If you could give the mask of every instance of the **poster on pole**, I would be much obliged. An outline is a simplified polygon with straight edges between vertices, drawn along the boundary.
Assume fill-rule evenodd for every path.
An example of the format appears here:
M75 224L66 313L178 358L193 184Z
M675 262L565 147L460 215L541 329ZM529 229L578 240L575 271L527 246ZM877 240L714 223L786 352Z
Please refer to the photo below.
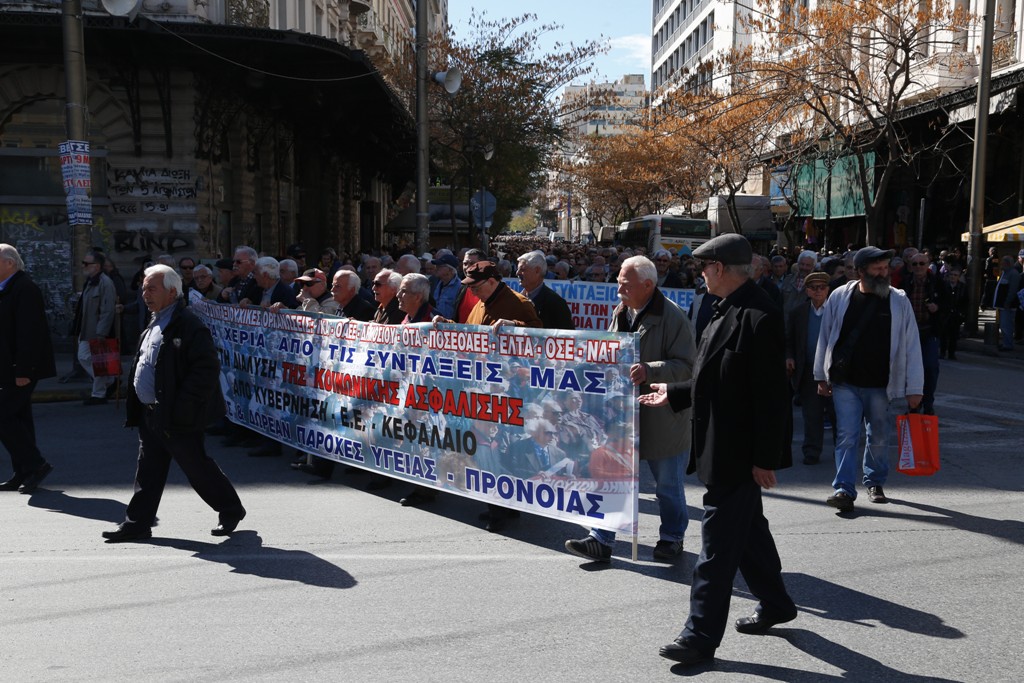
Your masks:
M91 181L90 146L88 141L69 140L59 144L59 150L63 184L66 197L66 205L69 225L92 225Z
M489 327L450 324L382 325L288 310L279 312L200 301L190 307L209 327L221 352L221 382L231 421L305 452L423 486L522 511L622 533L636 534L638 480L635 462L638 407L628 369L639 354L636 334L550 330L506 327L497 332Z

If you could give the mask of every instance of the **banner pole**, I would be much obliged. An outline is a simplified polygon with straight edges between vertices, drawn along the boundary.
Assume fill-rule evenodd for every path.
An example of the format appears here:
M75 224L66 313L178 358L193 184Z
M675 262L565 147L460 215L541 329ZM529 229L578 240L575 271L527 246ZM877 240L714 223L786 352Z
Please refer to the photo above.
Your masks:
M639 470L639 454L637 446L636 430L634 432L633 464L634 480L634 490L632 498L632 514L633 518L632 539L632 562L638 561L638 552L639 500L639 485L640 481ZM634 408L634 425L638 425L638 420L636 420L636 408ZM634 406L638 405L634 402Z

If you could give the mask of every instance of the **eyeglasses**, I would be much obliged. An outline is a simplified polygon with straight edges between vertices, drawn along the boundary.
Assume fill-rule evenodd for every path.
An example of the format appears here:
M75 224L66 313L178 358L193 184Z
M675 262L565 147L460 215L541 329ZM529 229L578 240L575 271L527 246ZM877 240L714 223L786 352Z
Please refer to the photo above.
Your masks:
M194 266L179 266L181 270L193 270L194 268Z
M711 259L713 260L706 260L699 262L699 267L701 271L702 271L709 266L716 263L720 263L719 261Z
M302 287L305 288L309 288L315 286L315 285L320 283L320 281L316 280L315 281L305 282L302 283Z
M912 262L911 266L927 266L929 262L925 261L919 261L915 262Z

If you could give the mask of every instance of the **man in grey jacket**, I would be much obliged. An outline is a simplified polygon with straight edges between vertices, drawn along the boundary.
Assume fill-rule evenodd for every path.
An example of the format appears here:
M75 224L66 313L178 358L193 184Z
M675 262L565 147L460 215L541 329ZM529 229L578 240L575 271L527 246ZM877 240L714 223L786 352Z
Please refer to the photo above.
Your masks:
M814 378L818 383L819 394L833 398L837 420L836 474L828 504L842 512L852 512L857 494L854 481L857 468L856 451L863 424L866 438L863 460L863 482L873 503L888 503L883 489L888 473L888 438L892 421L889 412L890 402L905 397L910 410L916 409L921 403L924 380L920 341L913 308L906 294L890 285L889 264L894 252L866 246L855 254L854 263L859 279L836 289L825 304L814 365Z
M691 379L695 353L693 333L683 311L659 291L656 285L658 277L654 263L642 255L624 260L617 277L620 304L614 311L610 331L640 333L639 362L630 367L630 380L645 394L651 392L650 383L673 383ZM668 413L643 405L639 408L639 457L647 462L654 477L661 521L658 541L653 552L654 560L673 561L682 554L684 534L688 521L683 485L684 469L688 461L691 438L689 409ZM587 537L565 541L568 552L592 561L610 562L615 533L593 528Z
M77 333L78 345L77 353L79 362L93 380L91 395L83 401L85 405L96 405L106 403L106 392L112 378L104 376L97 377L93 369L90 340L112 337L115 316L116 294L113 282L102 270L106 258L98 251L89 251L82 259L83 273L86 280L79 302L74 325Z

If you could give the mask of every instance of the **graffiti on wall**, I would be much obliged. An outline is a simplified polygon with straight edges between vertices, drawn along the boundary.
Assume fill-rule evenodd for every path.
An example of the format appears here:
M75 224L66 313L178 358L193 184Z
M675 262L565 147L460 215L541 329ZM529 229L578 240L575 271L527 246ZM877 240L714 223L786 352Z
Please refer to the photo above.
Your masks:
M160 254L196 256L202 240L197 219L199 194L205 187L204 177L188 166L154 166L141 165L129 167L109 166L108 184L112 218L116 225L112 233L112 250L119 262L132 263Z

